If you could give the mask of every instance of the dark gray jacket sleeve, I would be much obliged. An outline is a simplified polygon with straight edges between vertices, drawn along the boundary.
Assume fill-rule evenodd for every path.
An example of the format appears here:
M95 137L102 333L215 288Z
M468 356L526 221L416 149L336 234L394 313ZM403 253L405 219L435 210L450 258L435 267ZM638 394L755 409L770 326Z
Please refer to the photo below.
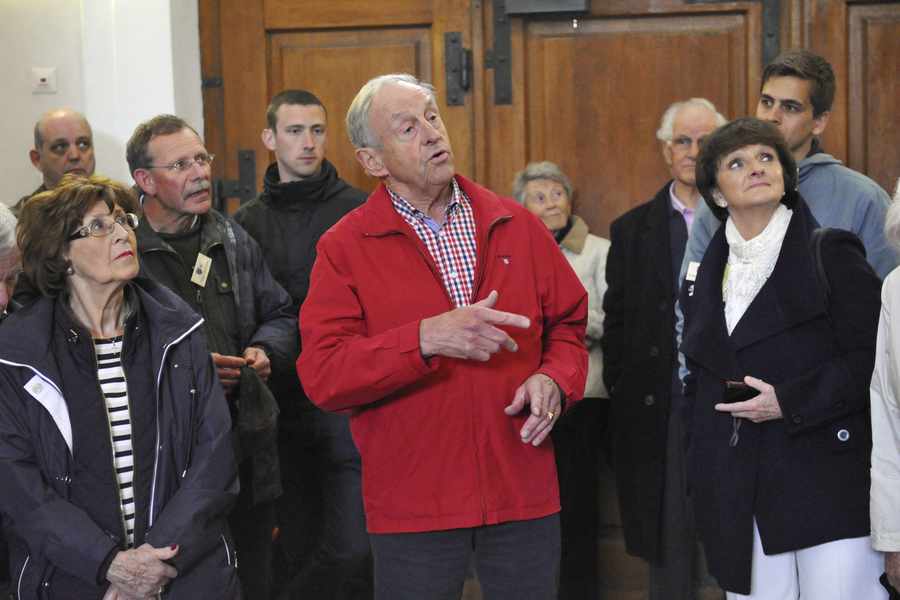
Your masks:
M246 282L241 291L239 313L249 322L255 325L245 346L259 346L264 348L269 356L273 370L281 372L292 372L299 352L299 331L297 321L298 315L294 314L292 300L288 293L273 277L264 259L258 243L237 224L233 224L239 245L237 250L241 258L242 282ZM251 306L252 314L248 313Z

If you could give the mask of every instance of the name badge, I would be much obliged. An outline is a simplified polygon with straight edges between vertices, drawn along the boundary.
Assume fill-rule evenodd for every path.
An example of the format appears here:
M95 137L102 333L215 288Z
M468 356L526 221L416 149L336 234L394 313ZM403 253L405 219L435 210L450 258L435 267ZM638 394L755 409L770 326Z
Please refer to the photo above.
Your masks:
M692 282L696 281L697 276L700 263L695 261L691 261L688 266L684 280Z
M211 268L212 259L211 258L202 253L198 253L196 261L192 271L191 281L195 284L201 287L205 287Z

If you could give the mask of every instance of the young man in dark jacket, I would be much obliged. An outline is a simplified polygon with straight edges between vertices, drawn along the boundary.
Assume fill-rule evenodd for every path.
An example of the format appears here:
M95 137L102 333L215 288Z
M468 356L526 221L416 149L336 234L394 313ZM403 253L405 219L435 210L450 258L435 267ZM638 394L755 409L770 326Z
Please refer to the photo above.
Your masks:
M230 520L239 556L239 573L246 598L268 598L271 590L271 536L276 523L275 502L281 491L276 441L278 408L266 382L273 370L288 369L298 347L296 316L292 311L289 296L271 276L258 246L242 228L211 208L211 158L198 134L180 118L162 114L138 126L127 145L127 158L132 175L141 191L144 216L136 233L142 273L168 286L204 317L206 334L221 383L225 389L234 424L235 450L239 465L241 493Z
M350 434L348 416L323 412L313 405L305 395L294 371L282 374L273 381L273 389L281 405L279 449L285 491L279 502L281 565L276 560L276 579L283 584L282 597L351 598L371 598L370 556L361 496L360 458ZM327 113L320 99L306 90L286 90L274 96L267 110L268 127L262 132L263 142L277 157L266 171L263 194L240 208L234 217L257 241L274 276L290 292L295 316L306 296L319 237L347 213L363 203L367 195L340 179L334 166L325 157L327 137Z

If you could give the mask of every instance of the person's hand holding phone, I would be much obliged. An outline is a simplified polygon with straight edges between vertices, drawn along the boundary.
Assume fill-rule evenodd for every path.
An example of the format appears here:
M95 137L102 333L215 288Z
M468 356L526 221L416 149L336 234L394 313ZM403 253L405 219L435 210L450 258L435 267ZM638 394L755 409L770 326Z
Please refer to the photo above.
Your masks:
M715 410L722 412L731 413L734 417L747 419L756 423L784 418L778 402L774 387L764 381L751 376L745 376L743 382L727 381L723 401L715 405Z

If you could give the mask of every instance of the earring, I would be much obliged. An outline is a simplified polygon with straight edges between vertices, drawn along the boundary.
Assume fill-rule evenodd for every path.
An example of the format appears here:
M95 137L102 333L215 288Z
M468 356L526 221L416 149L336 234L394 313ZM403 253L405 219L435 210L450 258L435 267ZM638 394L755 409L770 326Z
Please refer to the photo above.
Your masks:
M723 195L717 190L712 193L714 203L718 206L722 208L727 208L728 204Z
M73 266L70 264L69 264L66 269L66 275L69 276L75 275L74 274L75 272Z

